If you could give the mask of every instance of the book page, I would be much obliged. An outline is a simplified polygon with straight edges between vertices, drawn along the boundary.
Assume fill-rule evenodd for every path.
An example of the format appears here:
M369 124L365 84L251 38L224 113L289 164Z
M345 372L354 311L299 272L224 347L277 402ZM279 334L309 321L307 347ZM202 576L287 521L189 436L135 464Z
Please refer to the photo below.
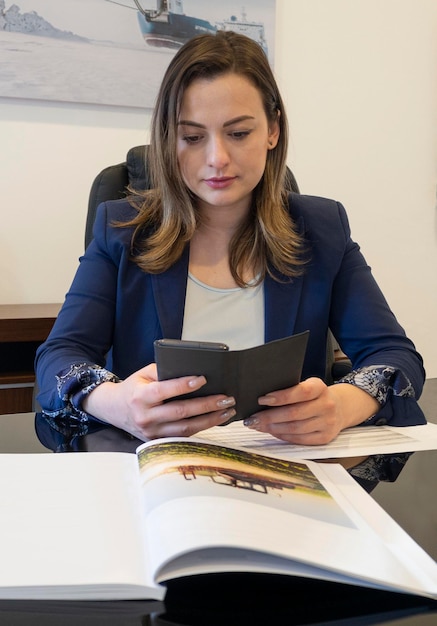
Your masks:
M401 530L393 536L395 523L347 473L341 466L300 461L290 461L216 445L210 442L194 439L162 439L139 446L140 479L145 495L144 502L148 531L153 540L150 550L150 562L157 580L162 581L179 576L220 571L267 571L311 576L400 590L437 597L437 565ZM385 539L396 536L409 546L408 558L402 559ZM370 509L378 507L379 521L376 526L364 511L371 501Z
M325 445L309 446L304 446L292 444L280 440L269 434L259 432L248 428L240 421L223 427L217 426L203 431L198 435L203 439L216 443L256 451L260 451L270 455L288 459L308 459L312 460L395 453L437 449L437 424L430 423L423 425L404 427L374 426L359 426L342 430L335 440Z
M0 597L9 598L97 599L147 597L145 589L155 587L147 573L144 561L144 532L138 480L138 468L135 455L120 453L71 453L67 454L0 454L0 552L3 565L0 569ZM153 589L153 598L162 598L162 591Z

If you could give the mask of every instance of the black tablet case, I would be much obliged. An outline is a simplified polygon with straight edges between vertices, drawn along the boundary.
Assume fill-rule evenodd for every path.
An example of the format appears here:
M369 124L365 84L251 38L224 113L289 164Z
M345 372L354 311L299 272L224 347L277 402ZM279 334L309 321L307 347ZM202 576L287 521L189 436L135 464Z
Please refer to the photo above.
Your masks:
M265 408L257 403L258 397L277 390L293 386L300 382L309 331L270 342L251 348L233 351L187 347L182 344L180 348L155 341L155 359L157 366L159 381L190 375L202 375L206 377L207 383L198 390L180 397L196 397L219 394L236 397L236 415L227 422L243 419Z

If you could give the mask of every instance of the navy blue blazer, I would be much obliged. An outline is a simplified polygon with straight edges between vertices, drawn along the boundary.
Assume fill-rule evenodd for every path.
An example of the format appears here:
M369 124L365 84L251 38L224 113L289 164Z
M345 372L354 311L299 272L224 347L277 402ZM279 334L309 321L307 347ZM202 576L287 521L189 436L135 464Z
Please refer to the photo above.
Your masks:
M115 228L112 223L133 217L135 211L126 200L106 202L98 207L93 240L81 260L77 273L50 336L37 352L36 369L40 392L38 399L44 410L58 410L63 405L56 388L56 375L73 363L86 363L102 365L123 379L154 360L153 343L156 338L181 338L190 246L169 270L157 275L146 274L130 259L132 228ZM354 369L372 365L389 365L408 378L418 399L425 377L421 358L397 321L374 279L358 245L351 238L347 215L342 205L332 200L291 193L289 201L290 214L308 243L309 259L304 273L300 278L278 282L267 275L264 285L265 311L265 342L308 330L310 334L302 379L312 376L325 378L327 330L331 329L342 349L351 359ZM424 423L425 419L415 400L391 394L389 400L377 415L374 422L404 425Z

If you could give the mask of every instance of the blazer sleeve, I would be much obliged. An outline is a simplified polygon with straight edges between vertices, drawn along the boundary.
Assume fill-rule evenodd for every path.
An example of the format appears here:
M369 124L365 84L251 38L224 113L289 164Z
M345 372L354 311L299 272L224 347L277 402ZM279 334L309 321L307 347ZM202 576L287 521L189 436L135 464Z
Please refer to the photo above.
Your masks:
M112 346L117 295L117 281L119 266L129 257L131 230L126 228L115 229L110 223L119 216L125 218L133 208L125 201L99 205L94 226L94 238L81 258L77 271L64 303L48 338L37 350L35 362L36 377L39 390L38 400L43 409L55 414L66 409L69 399L62 389L62 376L70 371L82 386L117 379L104 370L108 353Z
M344 240L344 251L333 279L332 297L329 319L329 325L340 346L352 361L353 373L343 380L369 390L374 385L379 385L384 397L380 411L367 423L374 424L407 425L426 423L426 420L417 402L421 394L425 378L422 358L396 318L374 277L357 243L352 240L349 224L346 213L342 205L337 203L338 218L341 228L340 232Z

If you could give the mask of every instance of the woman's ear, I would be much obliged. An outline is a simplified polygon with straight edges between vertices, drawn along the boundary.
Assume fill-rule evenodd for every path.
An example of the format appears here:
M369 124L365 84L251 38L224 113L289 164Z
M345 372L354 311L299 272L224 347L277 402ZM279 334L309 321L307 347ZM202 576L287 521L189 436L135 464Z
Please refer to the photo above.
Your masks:
M268 149L270 150L275 148L278 142L280 134L279 119L280 113L278 110L277 119L269 126L268 143Z

